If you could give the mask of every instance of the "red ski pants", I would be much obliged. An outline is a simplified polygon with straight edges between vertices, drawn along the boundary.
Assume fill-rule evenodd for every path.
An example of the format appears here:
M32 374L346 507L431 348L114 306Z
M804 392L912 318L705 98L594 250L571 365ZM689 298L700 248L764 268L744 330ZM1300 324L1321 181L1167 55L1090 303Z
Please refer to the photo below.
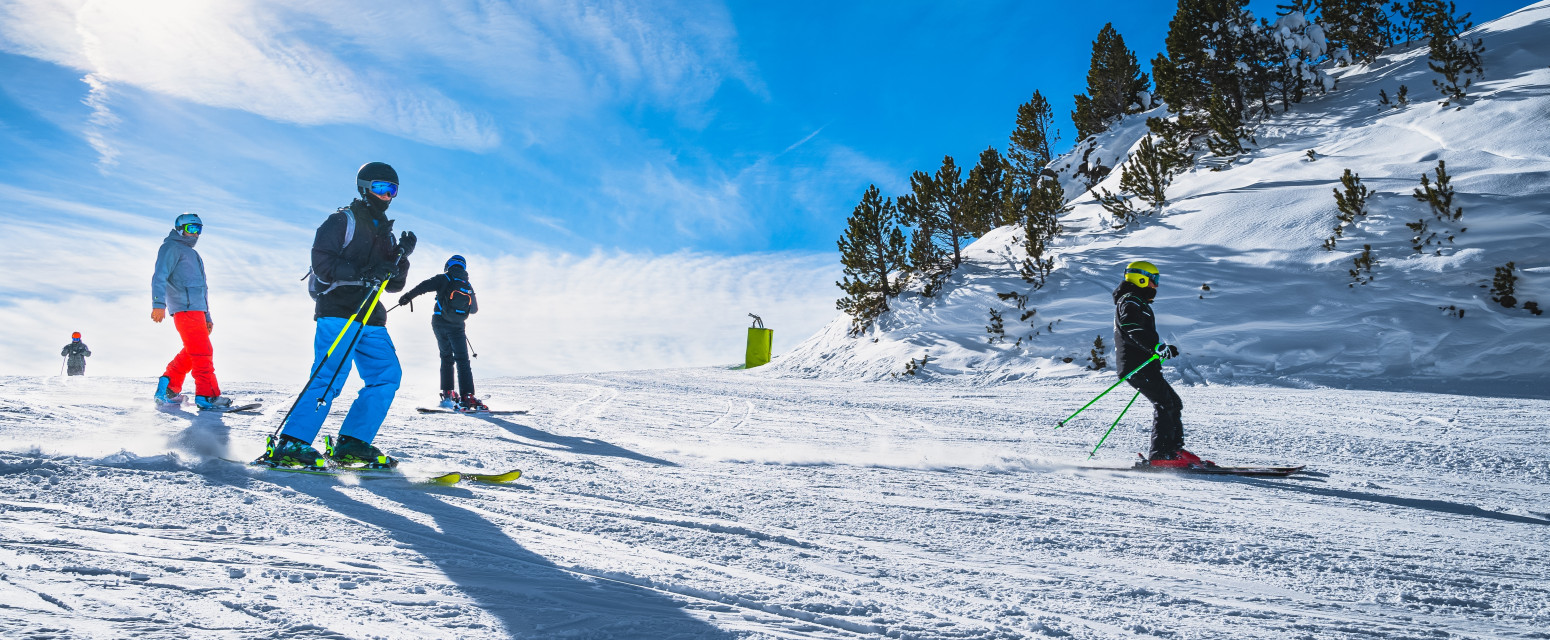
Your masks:
M213 347L210 341L206 313L202 311L186 311L173 314L174 324L182 340L183 348L168 364L164 374L170 380L169 391L180 392L186 375L192 372L195 383L195 396L219 396L220 392L213 364Z

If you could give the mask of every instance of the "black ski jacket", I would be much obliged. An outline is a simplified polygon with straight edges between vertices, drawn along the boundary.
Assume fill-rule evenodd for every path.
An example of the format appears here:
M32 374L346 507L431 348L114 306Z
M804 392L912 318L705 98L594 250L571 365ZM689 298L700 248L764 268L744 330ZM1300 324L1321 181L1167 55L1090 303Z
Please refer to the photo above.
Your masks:
M84 373L85 365L85 358L91 356L89 348L82 342L72 341L63 348L61 352L62 356L67 357L67 366L71 375L78 375Z
M331 283L365 282L373 270L383 265L393 265L398 253L397 241L393 234L393 221L386 218L384 213L372 210L360 199L330 215L317 230L311 253L312 271L320 281ZM316 302L315 318L328 317L348 318L355 314L365 296L373 292L368 282L364 284L344 284L319 296ZM395 275L389 280L386 291L395 293L402 290L407 279L409 260L405 258L398 260ZM366 325L385 326L386 312L380 300L372 311ZM355 216L354 236L346 243L347 215Z
M446 299L448 294L455 289L465 289L472 295L473 288L464 269L455 265L445 273L433 276L423 281L399 297L401 305L416 297L434 291L436 300L432 318L432 322L446 322L461 325L468 319L465 315L443 312L441 301ZM473 294L468 315L476 314L478 310L477 297Z
M1160 338L1156 328L1151 302L1155 295L1155 289L1139 287L1127 281L1122 283L1112 294L1116 305L1114 321L1114 339L1118 373L1122 376L1140 365L1152 356Z

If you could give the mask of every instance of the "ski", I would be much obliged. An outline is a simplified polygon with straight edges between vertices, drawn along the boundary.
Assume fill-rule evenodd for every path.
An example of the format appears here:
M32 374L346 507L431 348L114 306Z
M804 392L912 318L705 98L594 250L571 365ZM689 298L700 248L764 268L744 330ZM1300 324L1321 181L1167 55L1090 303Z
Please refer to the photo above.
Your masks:
M254 412L263 405L260 403L251 403L242 405L233 405L228 407L216 408L202 408L197 410L203 412L225 413L246 412Z
M365 480L388 479L399 479L411 482L449 486L465 481L493 484L503 484L511 482L521 477L522 470L514 470L493 474L464 473L459 471L443 472L435 472L428 474L408 474L396 468L336 467L327 467L317 468L272 466L260 460L247 462L223 458L225 461L240 464L257 469L307 475L335 476L351 476Z
M440 408L417 407L416 410L421 413L442 413L453 414L476 415L520 415L527 414L528 410L524 409L516 410L494 410L472 411L465 411Z
M1129 471L1152 473L1169 473L1185 475L1225 475L1259 477L1288 477L1303 470L1306 465L1290 466L1221 466L1199 467L1159 467L1142 464L1138 464L1130 467L1115 467L1093 466L1077 467L1084 470Z

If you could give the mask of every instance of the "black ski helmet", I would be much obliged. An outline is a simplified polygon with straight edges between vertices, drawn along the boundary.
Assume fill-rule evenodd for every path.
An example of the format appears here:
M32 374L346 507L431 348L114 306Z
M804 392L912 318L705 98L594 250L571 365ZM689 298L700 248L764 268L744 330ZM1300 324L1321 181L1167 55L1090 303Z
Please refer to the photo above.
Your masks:
M365 198L372 181L388 181L396 185L399 184L399 178L396 172L390 165L380 162L370 162L361 166L357 174L357 188L360 195ZM368 202L374 199L367 198Z

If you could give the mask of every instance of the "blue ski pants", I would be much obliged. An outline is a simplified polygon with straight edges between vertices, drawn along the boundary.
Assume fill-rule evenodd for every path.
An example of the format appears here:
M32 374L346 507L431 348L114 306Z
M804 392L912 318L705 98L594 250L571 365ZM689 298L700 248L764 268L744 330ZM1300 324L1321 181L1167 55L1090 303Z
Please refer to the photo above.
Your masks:
M323 317L317 319L314 341L315 359L313 365L318 371L298 404L287 420L282 434L311 443L317 436L334 400L342 391L353 365L365 384L352 404L339 431L340 436L352 436L368 443L372 442L387 414L401 382L402 372L393 343L385 327L353 323L323 367L318 368L330 346L346 324L346 318ZM345 352L358 332L360 336L346 359ZM343 369L330 388L325 388L341 365ZM322 407L318 405L319 397L323 399Z

